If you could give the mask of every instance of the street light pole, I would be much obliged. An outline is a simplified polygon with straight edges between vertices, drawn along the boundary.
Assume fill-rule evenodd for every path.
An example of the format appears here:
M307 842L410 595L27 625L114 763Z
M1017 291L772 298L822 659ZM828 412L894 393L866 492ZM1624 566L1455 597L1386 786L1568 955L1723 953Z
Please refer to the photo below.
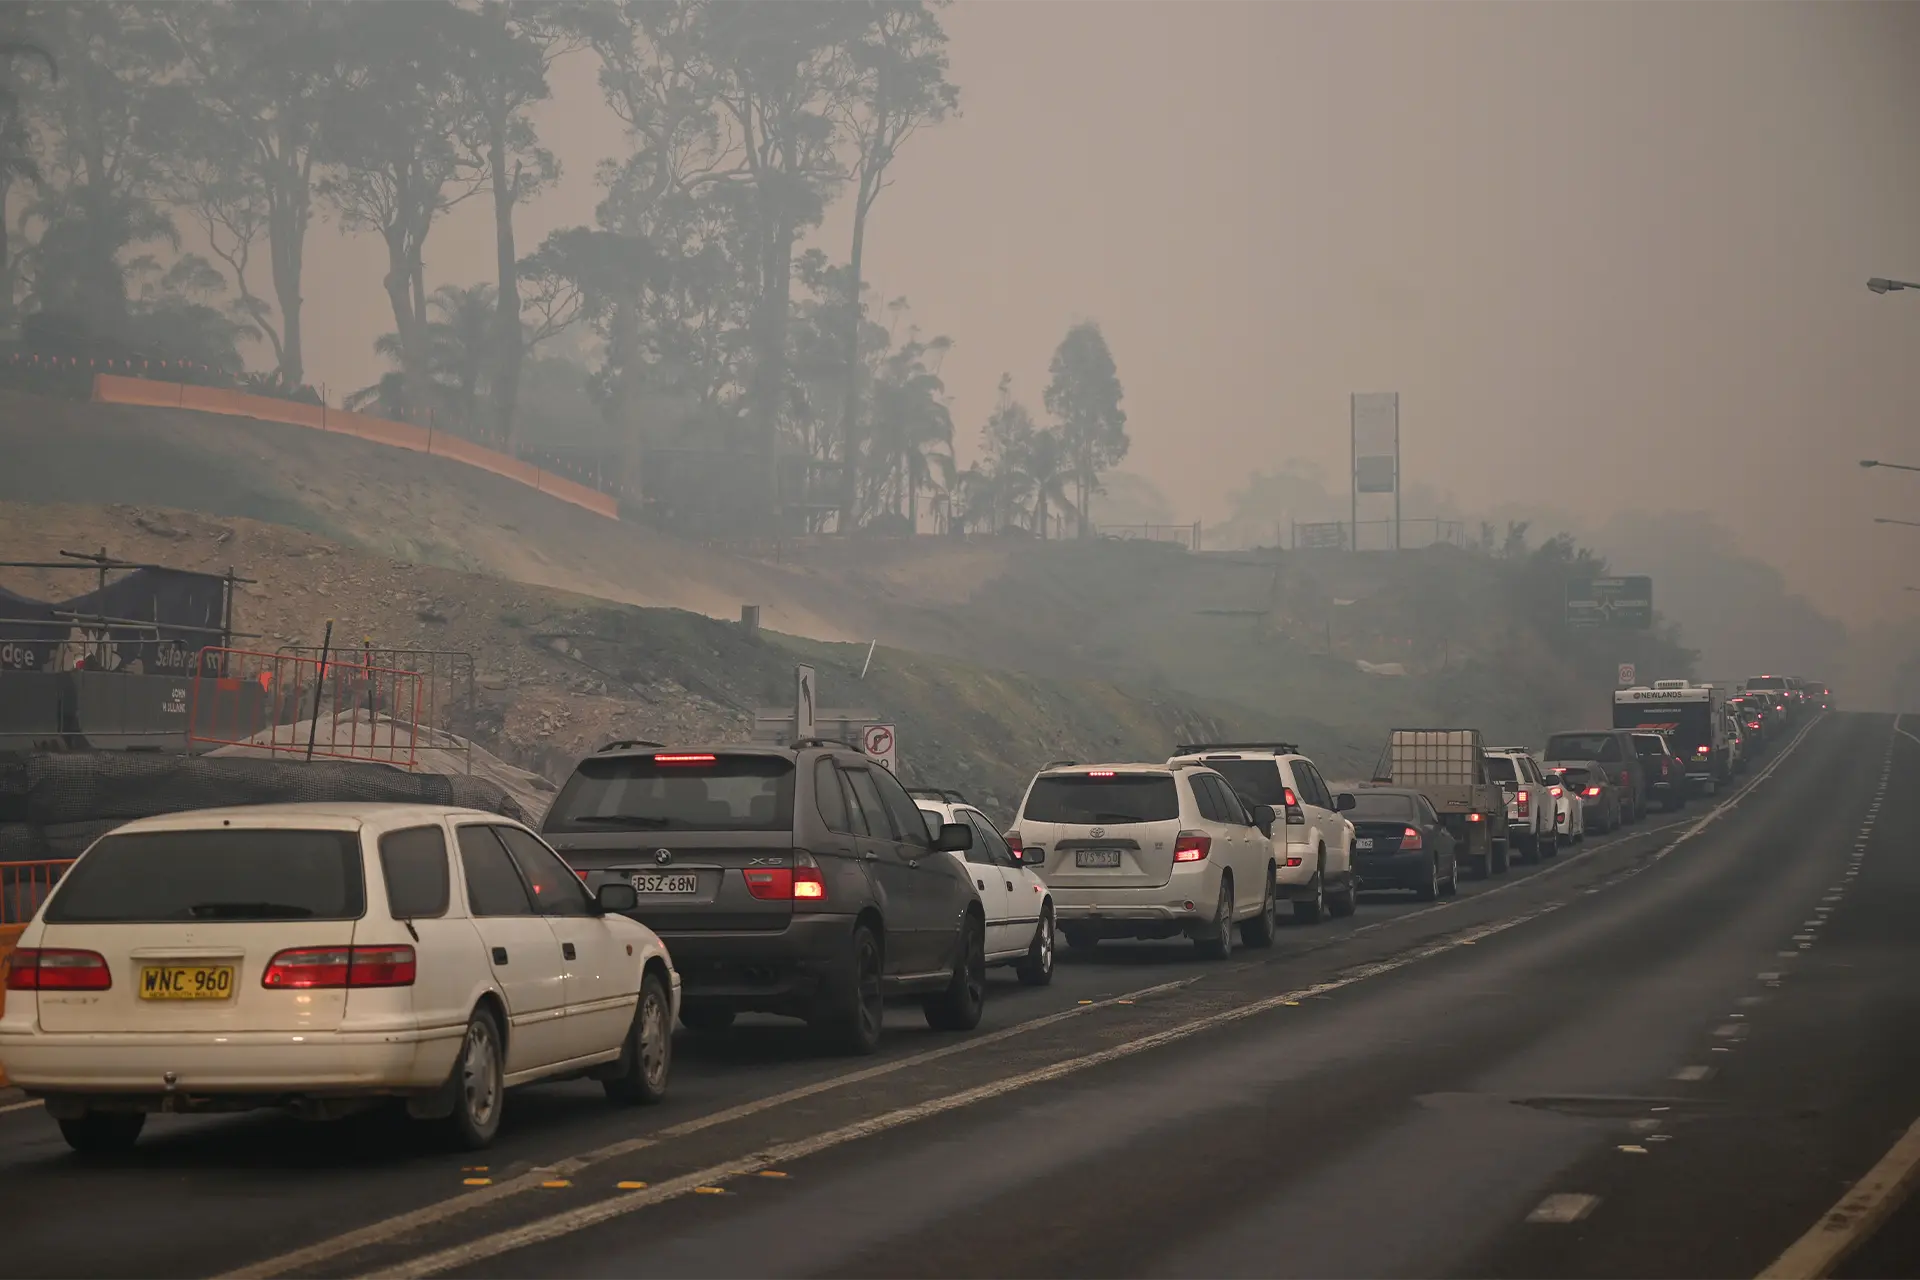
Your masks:
M1893 463L1876 460L1861 460L1859 464L1862 468L1884 468L1908 471L1920 471L1920 466Z
M1877 277L1869 279L1867 286L1873 293L1880 294L1909 289L1920 289L1920 284Z
M1899 525L1915 527L1920 527L1920 521L1913 521L1879 517L1875 517L1874 522L1878 524L1884 524Z

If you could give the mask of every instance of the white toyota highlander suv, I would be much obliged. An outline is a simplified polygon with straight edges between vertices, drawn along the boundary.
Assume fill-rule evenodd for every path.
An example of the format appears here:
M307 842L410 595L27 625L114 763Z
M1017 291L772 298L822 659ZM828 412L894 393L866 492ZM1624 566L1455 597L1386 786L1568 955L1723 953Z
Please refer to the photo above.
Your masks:
M1274 813L1245 805L1224 778L1209 769L1155 764L1056 765L1044 769L1033 779L1006 841L1047 883L1060 929L1070 948L1083 951L1104 938L1192 937L1203 956L1222 960L1232 953L1236 925L1241 939L1251 946L1271 946L1276 928Z
M1219 772L1249 805L1268 805L1284 817L1284 823L1276 823L1273 836L1279 895L1292 901L1295 919L1303 923L1316 923L1329 913L1346 917L1355 911L1358 884L1352 865L1353 824L1342 815L1355 805L1352 794L1333 794L1312 761L1290 743L1182 743L1170 763L1204 767Z

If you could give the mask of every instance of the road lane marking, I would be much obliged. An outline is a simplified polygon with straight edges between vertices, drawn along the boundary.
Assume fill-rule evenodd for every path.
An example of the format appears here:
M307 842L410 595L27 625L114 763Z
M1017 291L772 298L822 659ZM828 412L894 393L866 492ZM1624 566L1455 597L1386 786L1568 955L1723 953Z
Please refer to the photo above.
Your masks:
M1526 1221L1537 1223L1567 1224L1579 1221L1587 1217L1599 1203L1599 1197L1587 1194L1561 1193L1547 1196L1527 1217Z
M0 1106L0 1114L22 1111L44 1106L43 1100L35 1099L27 1101Z
M1110 999L1068 1009L950 1045L826 1079L684 1121L647 1134L609 1144L511 1178L453 1196L340 1235L224 1274L221 1280L243 1277L274 1277L325 1261L535 1189L549 1177L569 1177L597 1164L842 1087L861 1083L1028 1033L1115 1003ZM1198 983L1210 974L1205 972L1127 993L1134 1000Z
M1681 1068L1672 1075L1675 1080L1691 1082L1703 1082L1713 1074L1713 1067L1702 1065L1690 1065Z
M692 1192L779 1165L787 1165L832 1148L1126 1058L1279 1008L1283 1003L1321 996L1455 950L1467 942L1488 938L1559 909L1556 903L1419 951L1365 965L1315 985L1241 1005L1117 1045L787 1143L658 1184L646 1190L610 1198L414 1258L368 1274L365 1280L410 1280L473 1265L534 1244L556 1239Z
M1920 1179L1920 1120L1916 1120L1880 1161L1817 1222L1760 1274L1760 1280L1813 1280L1830 1275L1840 1262L1863 1243L1905 1200Z

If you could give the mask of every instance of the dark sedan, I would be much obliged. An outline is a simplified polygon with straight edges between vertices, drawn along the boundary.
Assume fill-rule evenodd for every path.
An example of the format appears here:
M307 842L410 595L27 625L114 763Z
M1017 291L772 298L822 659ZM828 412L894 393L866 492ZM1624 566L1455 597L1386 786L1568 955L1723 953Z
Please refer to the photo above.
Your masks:
M1412 889L1422 902L1457 893L1458 872L1454 840L1423 793L1406 788L1368 787L1356 792L1356 807L1347 815L1354 825L1352 864L1364 890Z

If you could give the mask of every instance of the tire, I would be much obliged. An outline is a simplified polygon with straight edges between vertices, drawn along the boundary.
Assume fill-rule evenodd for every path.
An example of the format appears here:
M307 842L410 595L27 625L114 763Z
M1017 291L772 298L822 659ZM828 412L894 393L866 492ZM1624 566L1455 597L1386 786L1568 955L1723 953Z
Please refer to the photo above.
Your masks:
M1456 850L1451 866L1449 874L1441 889L1441 895L1449 899L1458 896L1461 864L1459 855Z
M1326 917L1326 898L1322 873L1317 872L1311 883L1312 897L1307 900L1295 899L1292 904L1295 921L1300 924L1316 924Z
M1055 959L1054 940L1054 920L1050 910L1044 910L1026 959L1016 964L1016 974L1024 985L1038 987L1050 985L1052 979Z
M113 1112L89 1111L76 1118L62 1118L58 1122L63 1138L74 1151L83 1156L105 1156L125 1153L134 1146L143 1129L146 1116L144 1112Z
M1270 863L1266 868L1266 885L1261 913L1256 917L1240 924L1241 940L1248 948L1269 948L1274 944L1278 927L1277 897L1274 885L1274 866Z
M1432 902L1441 895L1441 882L1438 857L1436 854L1430 864L1430 872L1428 880L1415 888L1416 900L1423 902Z
M1222 961L1231 958L1234 941L1234 901L1233 886L1230 876L1223 875L1218 903L1210 934L1195 940L1197 952L1202 959Z
M944 1031L970 1031L977 1027L983 1015L986 992L986 969L983 921L969 915L964 922L961 950L947 989L923 1002L924 1014L930 1027Z
M454 1096L452 1111L439 1122L444 1135L457 1149L478 1150L490 1145L498 1131L504 1107L504 1051L501 1030L494 1015L484 1006L473 1011L449 1082Z
M829 999L833 1002L816 1016L814 1023L833 1049L846 1054L864 1056L876 1052L880 1044L884 1019L884 1002L882 990L882 955L879 943L869 926L857 925L849 941L849 961L845 985Z
M1557 827L1547 838L1543 846L1541 846L1539 856L1541 860L1550 859L1556 857L1559 851L1559 837Z
M716 1005L689 1004L684 1002L678 1019L684 1027L693 1032L706 1034L724 1032L735 1023L736 1011L731 1007Z
M605 1094L610 1101L623 1105L652 1105L664 1100L671 1066L672 1051L670 999L665 986L656 974L648 973L643 980L634 1018L622 1047L619 1074L602 1082Z
M1528 866L1538 862L1541 856L1541 835L1536 831L1530 834L1527 843L1518 846L1517 851L1512 856L1512 860Z
M1504 875L1510 870L1511 851L1509 840L1493 840L1489 860L1488 875Z
M1344 886L1344 887L1328 897L1328 906L1331 915L1336 918L1345 918L1353 916L1357 909L1358 882L1350 868Z

